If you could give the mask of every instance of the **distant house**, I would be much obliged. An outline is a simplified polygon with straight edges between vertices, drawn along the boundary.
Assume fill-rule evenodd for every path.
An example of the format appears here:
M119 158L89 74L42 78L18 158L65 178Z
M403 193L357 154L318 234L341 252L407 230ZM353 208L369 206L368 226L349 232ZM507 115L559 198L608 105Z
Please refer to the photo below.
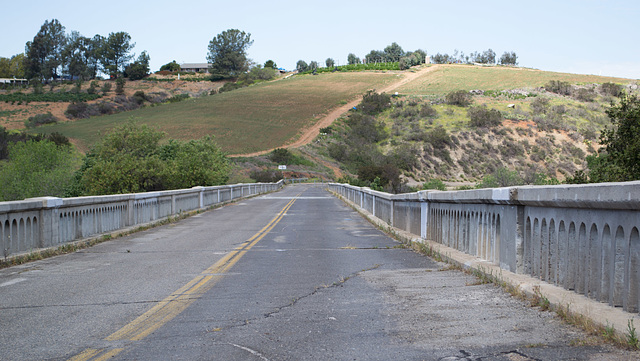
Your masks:
M0 84L28 84L28 80L26 79L7 78L0 78Z
M186 72L197 72L195 73L202 72L207 73L209 72L209 68L211 64L205 63L184 63L180 65L181 69L181 71Z

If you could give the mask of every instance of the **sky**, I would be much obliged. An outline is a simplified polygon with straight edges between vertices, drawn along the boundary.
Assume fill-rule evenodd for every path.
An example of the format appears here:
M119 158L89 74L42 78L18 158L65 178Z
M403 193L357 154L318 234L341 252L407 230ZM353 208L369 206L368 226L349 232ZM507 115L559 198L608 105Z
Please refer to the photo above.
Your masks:
M640 0L552 0L430 1L351 0L345 1L201 1L130 1L113 0L109 2L30 0L27 7L20 1L5 2L2 7L3 16L0 22L0 57L7 57L24 52L26 42L31 41L46 20L58 19L68 33L74 30L87 37L122 31L129 33L135 45L133 52L137 55L146 50L151 59L150 64L152 72L174 60L180 63L206 63L209 41L225 30L236 29L250 33L254 43L248 50L248 57L259 65L271 59L279 66L289 70L294 69L298 60L316 61L322 66L327 58L333 58L338 65L346 64L349 52L362 58L372 50L381 50L395 41L406 51L421 49L432 55L439 53L452 53L457 49L467 54L492 49L499 57L506 51L515 51L519 66L549 71L601 75L640 79L640 49L637 45L640 28Z

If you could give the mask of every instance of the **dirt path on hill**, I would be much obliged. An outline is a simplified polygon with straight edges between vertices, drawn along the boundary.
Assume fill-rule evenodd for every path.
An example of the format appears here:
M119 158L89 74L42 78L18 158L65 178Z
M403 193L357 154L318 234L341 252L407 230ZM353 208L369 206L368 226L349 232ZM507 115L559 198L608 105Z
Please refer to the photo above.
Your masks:
M319 133L320 129L329 126L344 113L356 106L361 102L362 98L360 97L332 110L326 115L318 120L315 124L308 128L303 130L302 135L294 142L283 145L284 148L297 148L312 142ZM438 65L431 66L422 68L414 72L406 72L402 73L403 77L398 81L376 90L380 93L388 93L412 81L426 73L430 72L438 68ZM272 151L273 149L263 151L244 154L238 154L230 155L230 157L251 157L266 154ZM331 167L337 175L342 172Z

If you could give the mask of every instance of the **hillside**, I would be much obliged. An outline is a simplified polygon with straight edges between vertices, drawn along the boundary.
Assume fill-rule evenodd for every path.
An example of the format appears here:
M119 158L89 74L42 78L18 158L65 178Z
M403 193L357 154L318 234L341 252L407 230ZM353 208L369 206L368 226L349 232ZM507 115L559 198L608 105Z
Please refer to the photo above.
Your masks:
M182 139L193 139L212 134L220 146L230 154L252 152L276 148L290 141L300 134L301 130L312 125L325 113L372 88L381 86L393 80L395 75L388 73L335 73L321 76L296 77L258 84L245 88L219 94L190 99L177 103L151 106L123 113L65 122L41 128L37 131L59 132L71 138L82 150L86 150L103 134L115 125L132 118L140 123L152 125L167 133L169 138Z
M541 175L560 179L583 167L585 155L596 150L598 133L608 122L604 111L615 97L601 93L600 83L619 83L629 91L637 91L637 85L628 79L558 73L519 68L460 65L431 65L406 71L331 73L295 76L215 95L208 94L222 85L205 81L199 82L146 80L127 83L126 94L131 96L139 90L149 94L189 94L192 98L178 103L149 105L140 109L117 114L63 122L53 125L36 128L36 132L59 132L68 136L84 152L113 126L132 119L167 132L169 138L192 139L211 134L227 153L246 156L236 159L237 169L236 180L247 181L251 170L270 168L277 166L265 156L257 156L278 147L295 147L294 155L307 160L289 168L301 175L336 178L343 174L356 174L358 170L354 163L331 154L331 148L349 143L349 127L346 123L348 111L359 103L361 95L372 89L398 95L391 100L391 106L375 117L383 126L386 136L374 146L379 152L411 164L403 170L403 178L411 185L419 185L429 180L438 179L454 184L474 184L498 169L506 168L529 180ZM12 129L21 128L27 116L50 111L62 119L66 103L22 104L0 103L0 125ZM498 111L503 119L499 126L479 127L470 124L468 109L480 106ZM472 91L472 105L465 107L447 104L447 94L458 90ZM544 86L553 81L566 82L575 92L564 95L545 90ZM316 137L319 128L332 125L334 132Z
M598 136L603 127L610 123L604 111L616 97L603 93L601 83L617 83L627 91L637 91L637 85L628 79L557 73L515 68L446 65L436 66L429 72L397 88L399 96L391 99L391 106L375 118L384 125L386 135L378 144L381 153L389 157L403 169L403 176L409 185L417 186L434 179L445 181L451 186L477 184L487 175L504 168L513 172L525 183L531 184L543 180L562 179L584 167L585 156L595 151ZM348 140L355 135L349 133L348 118L343 118L333 126L337 131L323 139L315 148L318 153L338 159L345 165L344 169L355 174L362 165L362 154L372 150L360 152L356 148L367 149L366 145ZM494 126L474 126L470 118L470 109L500 114L501 122ZM447 105L447 94L457 90L472 91L471 106ZM567 86L567 94L559 94L545 90L544 85L555 82Z

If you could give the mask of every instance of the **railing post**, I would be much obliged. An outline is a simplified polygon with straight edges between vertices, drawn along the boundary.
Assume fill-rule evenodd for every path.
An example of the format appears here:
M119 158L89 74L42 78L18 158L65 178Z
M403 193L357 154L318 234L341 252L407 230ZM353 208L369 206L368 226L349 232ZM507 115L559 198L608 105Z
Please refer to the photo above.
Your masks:
M60 240L59 229L59 208L64 203L63 199L55 197L41 197L36 200L42 200L42 207L39 213L40 221L38 247L49 247L58 244Z

